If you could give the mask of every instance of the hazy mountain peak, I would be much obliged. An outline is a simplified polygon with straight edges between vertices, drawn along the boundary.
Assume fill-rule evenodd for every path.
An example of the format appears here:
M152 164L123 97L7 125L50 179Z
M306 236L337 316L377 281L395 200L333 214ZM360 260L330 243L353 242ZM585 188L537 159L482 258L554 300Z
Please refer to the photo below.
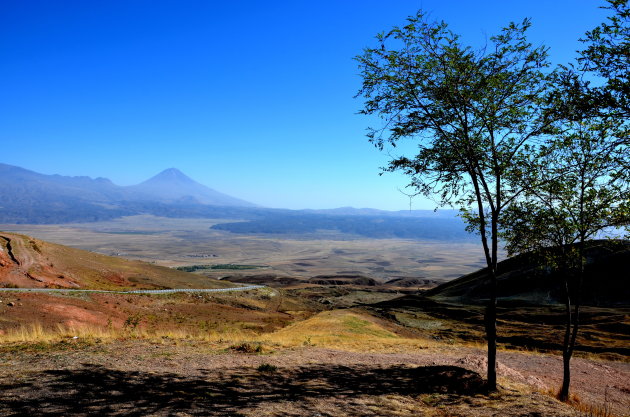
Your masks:
M160 182L174 182L197 183L182 172L176 168L168 168L159 173L146 181L142 184Z
M252 203L232 197L209 188L197 182L186 175L176 168L168 168L151 178L137 185L127 188L143 195L152 197L167 201L183 203L197 203L227 206L254 206Z

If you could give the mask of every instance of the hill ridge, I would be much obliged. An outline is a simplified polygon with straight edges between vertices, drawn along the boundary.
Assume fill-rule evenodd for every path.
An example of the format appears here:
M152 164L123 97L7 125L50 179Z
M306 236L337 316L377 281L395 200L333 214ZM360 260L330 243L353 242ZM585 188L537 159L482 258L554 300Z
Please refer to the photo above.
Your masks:
M630 240L593 240L588 242L585 252L587 260L582 295L582 303L592 305L630 305L630 289L627 284L630 279L630 269L627 264L630 257ZM499 262L497 282L500 299L509 299L534 304L550 304L563 302L562 282L557 271L544 266L535 260L536 254L529 252ZM474 304L484 302L489 296L489 278L484 268L442 284L427 291L424 296L435 300L461 302ZM546 247L545 251L554 250Z
M52 243L33 238L29 236L13 233L0 232L0 286L7 288L49 288L114 290L193 288L222 288L235 286L234 284L147 263L108 256Z

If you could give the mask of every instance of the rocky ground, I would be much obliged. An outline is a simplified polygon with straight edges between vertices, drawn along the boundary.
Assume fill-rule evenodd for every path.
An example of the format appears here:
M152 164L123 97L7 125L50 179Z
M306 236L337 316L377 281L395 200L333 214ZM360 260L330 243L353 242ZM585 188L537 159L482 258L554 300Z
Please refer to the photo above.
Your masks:
M127 416L467 416L589 416L584 409L591 405L615 413L599 415L630 415L630 363L577 359L573 361L573 391L579 399L583 411L559 402L547 393L560 385L561 360L555 356L515 352L501 352L499 358L500 392L489 396L483 393L484 351L475 348L447 346L400 353L351 352L308 346L292 349L264 345L259 353L244 353L248 347L217 343L170 340L150 341L137 340L96 342L72 339L56 344L13 344L0 347L0 415L17 416L77 416L100 415Z

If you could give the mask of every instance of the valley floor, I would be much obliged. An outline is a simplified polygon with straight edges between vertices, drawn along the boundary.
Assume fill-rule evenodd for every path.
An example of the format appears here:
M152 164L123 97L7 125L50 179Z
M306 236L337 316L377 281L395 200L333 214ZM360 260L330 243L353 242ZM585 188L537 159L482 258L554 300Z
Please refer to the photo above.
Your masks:
M583 407L582 411L557 401L546 391L559 387L562 362L558 356L508 351L501 351L499 357L500 393L489 396L483 394L484 351L478 348L448 345L404 350L394 353L344 351L314 346L288 348L273 344L263 345L258 353L245 353L253 346L164 338L155 341L134 339L108 341L86 340L79 338L53 343L9 343L0 346L0 415L63 416L111 415L117 416L475 416L588 416L586 405L606 407L615 414L597 415L628 415L630 408L630 363L596 361L578 358L573 361L573 389Z

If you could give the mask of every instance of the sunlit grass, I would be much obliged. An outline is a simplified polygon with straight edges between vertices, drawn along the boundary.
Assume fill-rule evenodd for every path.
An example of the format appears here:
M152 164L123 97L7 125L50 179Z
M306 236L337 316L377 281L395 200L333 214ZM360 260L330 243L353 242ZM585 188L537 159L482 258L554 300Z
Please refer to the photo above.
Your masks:
M402 337L373 321L371 317L347 310L335 310L320 313L306 320L301 321L269 334L261 335L258 340L264 343L276 344L287 347L312 346L358 351L388 351L393 352L403 350L426 348L436 344L428 340Z
M222 331L194 331L182 329L147 330L142 328L131 329L127 328L111 328L84 326L78 327L67 327L59 324L53 328L45 328L38 322L8 330L0 336L0 344L23 343L33 343L46 342L53 343L63 340L97 340L101 341L127 339L143 339L155 341L166 340L196 340L200 341L233 343L245 340L253 340L257 335L250 331L237 329Z
M371 316L347 310L324 311L306 320L300 321L275 332L261 334L251 330L238 327L219 330L163 329L146 329L141 326L135 327L69 327L58 325L52 328L47 328L38 323L29 324L5 331L0 337L0 344L25 343L46 343L53 344L60 341L77 340L82 342L139 339L157 342L187 340L215 343L228 346L246 343L255 343L267 346L269 350L276 348L291 348L312 346L353 351L376 351L399 352L438 346L441 343L425 339L402 337L374 321Z
M167 341L195 341L211 343L226 348L230 346L251 343L264 345L266 351L288 348L315 347L360 352L386 352L395 353L416 351L422 349L449 349L454 346L485 350L486 346L483 341L445 340L419 336L415 337L403 336L396 328L364 312L346 309L321 312L307 319L298 321L276 331L261 333L259 326L246 326L241 322L230 322L217 329L183 327L149 327L142 323L125 326L94 326L84 325L77 327L58 325L51 327L45 327L40 323L33 323L6 330L0 336L0 344L23 343L48 343L53 344L60 341L77 340L85 344L95 340L102 342L118 340L144 340L156 343ZM501 346L499 350L514 351L532 355L547 354L536 349L526 349ZM254 305L265 301L250 300Z

